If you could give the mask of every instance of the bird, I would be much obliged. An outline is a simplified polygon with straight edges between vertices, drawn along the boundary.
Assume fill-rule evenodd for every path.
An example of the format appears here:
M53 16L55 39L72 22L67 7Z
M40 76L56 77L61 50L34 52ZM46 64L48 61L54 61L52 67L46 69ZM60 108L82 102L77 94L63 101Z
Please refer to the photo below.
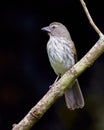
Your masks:
M52 22L47 26L42 28L42 30L47 32L49 36L49 39L47 43L47 52L50 64L54 71L57 76L56 81L65 74L65 72L69 70L77 61L77 54L75 46L70 34L68 30L62 23L58 22ZM79 83L77 79L75 79L75 80L71 86L67 86L69 87L65 90L65 96L66 106L69 108L67 109L73 110L84 107L84 100L83 95L80 88Z

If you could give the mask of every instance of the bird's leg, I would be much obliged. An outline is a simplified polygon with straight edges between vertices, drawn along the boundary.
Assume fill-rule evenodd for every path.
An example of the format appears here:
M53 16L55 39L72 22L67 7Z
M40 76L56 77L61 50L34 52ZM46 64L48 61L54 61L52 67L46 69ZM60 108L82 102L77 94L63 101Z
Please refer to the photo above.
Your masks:
M60 75L58 74L53 84L57 82L60 77Z
M57 82L60 77L60 75L58 74L53 84L48 87L50 88Z

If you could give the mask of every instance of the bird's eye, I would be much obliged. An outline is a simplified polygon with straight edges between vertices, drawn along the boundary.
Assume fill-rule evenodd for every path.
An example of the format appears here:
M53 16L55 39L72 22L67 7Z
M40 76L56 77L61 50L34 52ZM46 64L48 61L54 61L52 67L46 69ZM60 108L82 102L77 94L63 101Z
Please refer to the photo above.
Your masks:
M52 29L55 29L57 27L53 26L52 25Z

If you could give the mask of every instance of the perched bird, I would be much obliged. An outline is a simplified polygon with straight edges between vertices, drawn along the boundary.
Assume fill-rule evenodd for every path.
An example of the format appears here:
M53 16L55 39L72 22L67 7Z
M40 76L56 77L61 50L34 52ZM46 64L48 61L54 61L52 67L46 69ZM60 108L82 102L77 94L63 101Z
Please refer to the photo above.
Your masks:
M42 28L42 30L46 31L50 37L48 42L47 45L47 51L50 63L54 71L58 76L58 77L61 76L74 65L77 61L77 56L75 47L70 35L66 27L61 23L57 22L54 22L49 25L49 26ZM76 79L72 86L69 87L65 92L65 96L66 104L69 109L73 110L77 108L82 108L84 105L84 101L82 93L80 89L80 87L77 79Z

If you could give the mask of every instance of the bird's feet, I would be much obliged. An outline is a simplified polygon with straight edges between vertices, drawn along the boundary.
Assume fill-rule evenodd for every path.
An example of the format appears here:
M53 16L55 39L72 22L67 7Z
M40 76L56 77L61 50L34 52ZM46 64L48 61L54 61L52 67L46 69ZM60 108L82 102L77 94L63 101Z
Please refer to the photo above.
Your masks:
M57 82L60 77L60 75L58 75L53 84L49 86L49 89Z

